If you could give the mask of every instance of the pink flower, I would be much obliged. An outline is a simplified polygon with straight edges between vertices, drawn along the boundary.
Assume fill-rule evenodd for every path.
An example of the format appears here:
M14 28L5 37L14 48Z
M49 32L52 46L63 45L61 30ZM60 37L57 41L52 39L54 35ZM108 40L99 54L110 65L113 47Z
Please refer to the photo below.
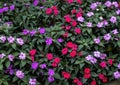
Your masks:
M104 61L100 63L100 65L103 69L104 68L107 66L105 61Z

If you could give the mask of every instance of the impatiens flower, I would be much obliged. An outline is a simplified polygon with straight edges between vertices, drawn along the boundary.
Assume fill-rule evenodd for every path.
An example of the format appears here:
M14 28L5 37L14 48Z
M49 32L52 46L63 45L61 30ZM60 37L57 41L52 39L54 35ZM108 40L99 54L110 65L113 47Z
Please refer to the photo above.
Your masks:
M85 25L88 27L92 27L92 23L90 22L89 22Z
M44 34L46 32L45 28L39 28L39 32L40 34Z
M101 55L100 53L100 59L104 59L108 56L107 55L102 53Z
M80 34L81 34L81 29L79 28L75 28L74 32L75 30L75 33Z
M97 62L97 59L92 56L93 55L89 55L86 57L86 61L87 60L94 64Z
M112 4L111 1L106 1L105 4L107 7L111 7Z
M52 67L57 67L58 63L54 62L52 62Z
M67 54L68 50L68 48L63 48L62 50L62 54L65 55Z
M16 72L16 76L21 79L25 78L24 77L24 73L22 71L18 70Z
M105 61L102 61L100 64L101 67L104 68L107 66Z
M19 54L19 57L21 60L25 60L26 56L26 54L22 52Z
M109 65L112 65L113 63L113 59L109 59L108 62Z
M83 14L81 12L77 12L76 17L76 18L81 17L82 17Z
M104 40L108 40L107 41L111 39L111 35L109 33L104 35Z
M30 31L26 29L24 29L22 33L22 34L26 35L29 34Z
M33 6L37 6L39 2L39 0L34 0L33 4L35 5Z
M16 38L17 42L19 45L23 45L24 43L23 39L21 38L17 38L17 40Z
M46 38L46 41L45 41L47 45L51 45L53 41L53 39L51 38Z
M103 27L103 22L98 22L97 27L99 28Z
M54 81L54 77L53 76L49 76L48 79L49 82L53 82Z
M73 0L67 0L69 4L73 3Z
M8 57L9 60L12 61L13 61L14 57L12 54L9 54Z
M34 36L35 35L37 31L35 30L31 30L29 34L31 35L29 36Z
M77 53L74 49L73 51L70 52L70 57L75 57Z
M113 3L112 1L112 5L113 5L117 8L119 6L118 2L114 1Z
M92 3L90 6L91 9L94 10L97 8L97 4L96 3Z
M89 74L91 70L90 69L90 68L85 68L84 71L84 73L88 74L88 72Z
M94 51L94 56L98 58L100 58L100 54L102 54L98 51Z
M100 42L100 38L96 38L95 40L94 38L94 42L97 44L101 43Z
M46 11L47 16L48 15L52 14L52 8L47 8Z
M60 62L60 58L58 57L57 56L54 60L54 62L58 64Z
M108 25L108 21L106 20L103 21L104 26L107 26Z
M92 12L88 12L87 15L89 17L93 16L95 14Z
M113 23L113 24L117 22L117 18L114 16L113 15L110 19L110 22Z
M120 72L119 71L115 71L117 72L114 72L114 77L115 79L119 79L120 77Z
M96 79L95 81L94 79L91 83L91 85L97 85Z
M37 70L38 66L38 62L34 62L31 64L31 68L35 70Z
M49 53L46 55L48 60L52 60L53 58L53 54L51 53Z
M115 29L111 32L115 35L119 33L117 29Z
M63 40L64 39L60 38L56 40L60 43L64 42L63 41Z
M64 71L63 70L62 75L65 79L69 79L71 76L69 72Z
M76 19L80 22L84 22L84 17L79 17Z
M30 78L29 80L29 84L32 85L36 85L36 79L34 78Z
M92 76L91 75L89 72L88 74L84 74L84 78L88 79Z
M13 43L15 39L15 38L11 36L7 38L7 39L9 43Z
M77 26L77 22L76 21L72 21L71 24L74 28L75 27Z
M67 42L66 46L69 48L72 48L74 44L71 42Z
M105 76L105 75L100 73L98 76L100 80L101 79L102 80Z
M55 73L53 69L49 69L48 71L48 75L51 76L53 76Z
M0 8L0 13L1 15L4 11L3 8Z
M0 53L0 57L1 59L4 58L5 54L3 52L1 55Z
M120 63L117 65L118 69L120 69Z
M9 10L9 7L3 7L3 11L6 12Z
M12 11L15 9L15 5L11 5L10 8L11 12Z
M32 51L31 49L29 53L30 55L31 56L35 56L36 52L36 49L32 49Z
M59 14L59 12L56 8L56 10L53 10L55 16Z
M4 36L0 36L0 39L3 44L6 40L6 37Z
M82 4L82 0L77 0L77 3Z
M64 15L65 21L66 22L70 23L72 19L71 19L70 15L66 15L65 17Z
M41 69L45 69L46 68L46 64L41 64L40 67Z
M117 15L120 15L120 10L119 8L116 12Z

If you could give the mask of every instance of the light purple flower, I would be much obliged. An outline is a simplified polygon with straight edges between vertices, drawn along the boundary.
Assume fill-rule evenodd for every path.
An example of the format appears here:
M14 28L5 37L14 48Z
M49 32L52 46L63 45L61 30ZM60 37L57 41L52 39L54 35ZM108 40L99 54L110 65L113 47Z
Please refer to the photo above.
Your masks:
M87 15L89 17L93 16L95 14L92 12L88 12Z
M17 40L16 38L17 42L19 45L23 45L24 43L23 39L21 38L17 38Z
M93 53L95 57L100 58L101 53L98 51L94 51L94 53Z
M120 63L117 65L118 69L120 69Z
M104 40L108 40L107 41L111 39L111 35L109 33L104 35Z
M107 7L111 7L112 3L110 1L106 1L105 4Z
M119 79L120 77L120 72L119 71L115 71L117 72L114 72L114 77L115 79Z
M12 61L13 61L14 57L12 54L9 54L8 57L9 60Z
M26 35L29 34L30 31L26 29L24 29L22 33L22 34Z
M76 19L80 22L84 22L84 17L79 17Z
M103 22L98 22L97 27L99 28L103 27Z
M26 54L22 52L19 54L19 57L21 60L25 60L26 56Z
M90 22L89 22L85 25L88 27L92 27L92 23Z
M7 7L3 7L3 11L6 12L10 9Z
M107 26L108 24L107 20L104 20L103 22L104 26Z
M36 85L36 79L34 78L30 78L29 80L29 84L32 85Z
M100 59L104 59L108 56L106 54L100 54Z
M49 82L53 82L54 81L54 77L50 76L49 75L48 80Z
M37 6L39 2L39 0L34 0L33 4L35 5L33 6Z
M61 43L63 42L63 39L61 38L60 37L57 41Z
M94 64L97 62L97 59L92 56L93 55L88 55L88 57L87 55L85 59L89 61Z
M18 70L16 72L16 76L21 79L25 78L24 77L24 73L22 71Z
M34 62L31 64L31 68L35 70L37 70L38 66L38 62Z
M112 1L112 5L113 5L117 8L119 6L118 2L114 1L113 3Z
M30 30L30 35L33 36L35 35L37 31L36 30L32 30L31 32Z
M117 18L114 16L113 15L110 19L110 22L113 23L113 24L117 22Z
M52 38L46 38L46 43L47 45L51 45L53 40Z
M53 76L55 73L53 69L49 69L48 72L49 76Z
M7 38L7 39L9 43L13 43L15 39L15 38L11 36Z
M3 44L6 40L6 37L4 36L0 36L0 40L2 41Z
M97 8L97 4L96 3L92 3L90 6L91 9L94 10Z
M115 29L111 32L115 35L119 33L117 29Z
M1 59L4 58L5 54L3 53L1 53L0 56Z
M94 57L92 55L88 55L87 57L86 55L86 60L89 60L87 61L92 60L90 59Z
M117 15L120 15L120 10L119 8L116 12Z
M39 28L39 32L40 34L44 34L46 32L45 28Z
M10 8L11 12L12 11L15 9L15 5L11 5Z
M95 40L94 38L94 42L97 44L101 43L100 42L100 38L96 38Z
M41 64L40 67L41 69L45 69L46 68L46 64Z

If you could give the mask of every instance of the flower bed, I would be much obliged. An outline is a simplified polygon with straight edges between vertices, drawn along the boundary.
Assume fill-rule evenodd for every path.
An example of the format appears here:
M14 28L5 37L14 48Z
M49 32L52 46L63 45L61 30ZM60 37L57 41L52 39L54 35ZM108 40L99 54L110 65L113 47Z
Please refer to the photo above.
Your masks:
M33 0L35 1L27 0L3 1L0 2L0 45L0 85L10 85L9 82L13 85L56 85L101 85L114 80L120 78L120 57L119 59L120 53L120 25L119 27L120 21L120 6L117 1L93 0L86 1L78 0Z

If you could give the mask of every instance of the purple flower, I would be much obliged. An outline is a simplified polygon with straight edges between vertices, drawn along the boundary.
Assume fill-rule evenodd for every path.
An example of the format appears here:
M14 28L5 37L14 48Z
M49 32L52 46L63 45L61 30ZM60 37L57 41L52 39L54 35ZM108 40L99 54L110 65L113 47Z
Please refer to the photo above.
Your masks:
M49 75L48 80L49 82L53 82L54 81L54 77L50 76Z
M118 2L114 1L116 2L112 2L112 6L113 5L117 8L119 6Z
M94 56L98 58L100 58L101 53L98 51L94 51Z
M30 30L30 35L33 36L36 34L36 30L32 30L31 32Z
M104 40L108 40L107 41L111 39L111 35L109 33L104 35Z
M110 1L106 1L105 4L107 7L111 7L112 3Z
M29 34L30 31L26 29L24 29L22 33L25 35Z
M4 58L5 54L3 52L1 55L0 53L0 57L1 59Z
M116 12L117 15L120 15L120 10L119 8Z
M55 74L53 69L49 69L48 72L49 76L53 76Z
M115 79L119 79L120 77L120 72L116 71L115 73L114 71L114 77Z
M12 69L10 69L9 72L10 75L13 75L14 74L14 70Z
M104 26L107 26L108 24L108 23L105 19L103 22Z
M115 35L119 33L117 29L115 29L111 32Z
M92 56L93 55L88 55L87 57L86 55L86 60L87 60L94 64L97 62L97 59Z
M92 23L90 22L88 22L87 25L87 27L92 27Z
M21 60L25 60L26 56L26 54L22 52L19 54L19 57Z
M37 6L39 2L39 0L34 0L33 4L35 5L33 6Z
M13 61L14 57L12 54L9 54L8 57L10 61Z
M7 7L3 7L3 11L6 12L10 9Z
M16 38L17 42L19 45L23 45L24 43L23 39L21 38L17 38L17 40Z
M97 27L99 28L103 27L103 22L98 22Z
M21 79L25 78L24 77L24 73L22 71L18 70L16 72L16 76Z
M53 40L52 38L46 38L46 43L47 45L51 45Z
M96 38L95 40L94 38L94 42L97 44L101 43L100 42L100 38Z
M34 78L32 79L31 77L29 80L29 84L32 85L36 85L36 79Z
M97 8L97 4L96 3L92 3L90 6L91 9L94 10Z
M2 41L3 44L6 40L6 37L4 36L0 36L0 40Z
M63 42L63 39L61 38L60 37L57 41L61 43Z
M40 34L44 34L46 30L44 29L46 28L39 28L39 32Z
M95 14L92 12L88 12L87 15L89 17L93 16Z
M10 8L11 12L12 11L15 9L15 5L11 5Z
M100 54L100 59L104 59L108 56L106 54Z
M2 14L4 12L2 7L1 9L0 7L0 14Z
M76 19L80 22L84 22L84 17L79 17Z
M11 36L7 38L7 39L9 43L13 43L15 39L15 38Z
M41 64L40 67L41 69L45 69L46 68L46 64Z
M110 19L110 22L113 23L113 24L117 22L117 18L114 16L113 15Z
M35 70L37 70L38 66L38 62L34 62L31 64L31 68Z
M118 69L120 69L120 63L117 65Z

